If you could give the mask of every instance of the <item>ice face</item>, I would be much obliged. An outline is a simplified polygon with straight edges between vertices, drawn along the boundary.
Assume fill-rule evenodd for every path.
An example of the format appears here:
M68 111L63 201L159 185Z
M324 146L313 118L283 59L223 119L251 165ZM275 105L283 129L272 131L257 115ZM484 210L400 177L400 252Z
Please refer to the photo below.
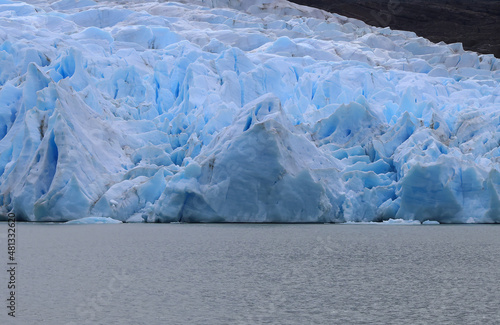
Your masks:
M500 222L500 61L493 56L464 51L460 44L435 44L412 33L368 26L360 21L283 1L231 1L227 0L166 2L140 1L0 1L0 216L12 210L19 219L34 221L68 221L90 217L87 221L174 222L361 222L400 220L404 223L469 223Z

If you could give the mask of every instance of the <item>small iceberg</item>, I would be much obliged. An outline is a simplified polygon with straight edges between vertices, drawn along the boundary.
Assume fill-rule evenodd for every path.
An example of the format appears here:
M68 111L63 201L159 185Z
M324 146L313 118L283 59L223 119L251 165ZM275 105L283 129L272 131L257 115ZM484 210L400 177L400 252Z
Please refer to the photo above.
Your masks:
M350 224L361 225L421 225L420 221L416 220L395 219L390 218L392 219L385 220L381 222L367 221L369 222L363 221L365 222L355 222L349 221L341 224L347 224L352 225Z
M421 224L420 221L416 220L412 220L396 219L389 219L381 222L383 223L381 224L396 225L419 225Z
M145 218L144 218L142 213L138 213L133 215L125 221L127 222L125 223L143 223L145 222Z
M122 223L122 221L106 217L88 217L84 218L73 220L64 223L67 224L115 224Z

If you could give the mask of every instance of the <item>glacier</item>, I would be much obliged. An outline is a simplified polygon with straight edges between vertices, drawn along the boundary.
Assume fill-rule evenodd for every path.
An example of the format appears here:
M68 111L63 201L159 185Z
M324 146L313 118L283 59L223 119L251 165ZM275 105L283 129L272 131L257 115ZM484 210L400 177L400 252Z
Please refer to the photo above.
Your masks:
M20 1L0 0L0 217L14 211L18 220L74 223L111 222L374 222L398 220L431 223L500 223L500 59L463 50L461 44L435 44L410 32L371 27L361 21L280 0L198 0L170 2L140 0L135 2L78 0Z

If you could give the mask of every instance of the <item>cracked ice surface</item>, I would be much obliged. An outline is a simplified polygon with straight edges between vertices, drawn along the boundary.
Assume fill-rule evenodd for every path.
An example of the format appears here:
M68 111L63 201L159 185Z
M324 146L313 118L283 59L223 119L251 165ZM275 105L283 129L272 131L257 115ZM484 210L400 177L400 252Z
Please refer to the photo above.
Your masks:
M460 44L434 44L411 33L368 26L360 21L283 1L236 1L228 0L167 2L67 0L55 1L0 1L0 215L12 210L21 219L35 221L104 220L163 222L363 222L397 219L447 223L500 222L500 61L492 56L463 51Z

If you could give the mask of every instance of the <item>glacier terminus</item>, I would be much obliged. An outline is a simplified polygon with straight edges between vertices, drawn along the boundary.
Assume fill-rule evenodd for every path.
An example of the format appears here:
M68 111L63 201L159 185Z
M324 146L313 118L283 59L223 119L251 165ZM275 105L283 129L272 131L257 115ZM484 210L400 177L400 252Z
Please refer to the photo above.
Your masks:
M126 222L368 222L395 219L435 223L500 223L500 59L463 50L461 44L433 43L413 33L369 26L361 21L284 1L253 0L105 1L79 0L20 1L0 0L0 216L13 211L19 220L63 222L70 221L104 222L111 219Z

